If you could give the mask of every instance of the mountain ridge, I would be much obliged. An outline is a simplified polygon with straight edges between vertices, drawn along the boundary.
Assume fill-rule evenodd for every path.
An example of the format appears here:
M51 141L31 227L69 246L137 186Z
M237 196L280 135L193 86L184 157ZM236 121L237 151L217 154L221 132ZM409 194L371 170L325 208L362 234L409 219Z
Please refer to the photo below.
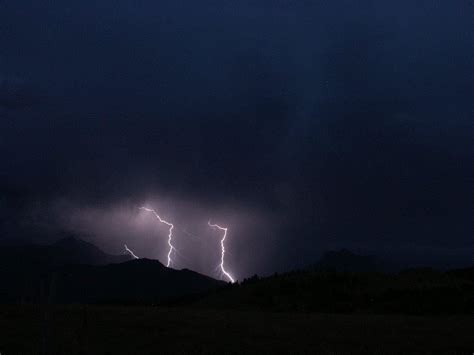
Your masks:
M104 252L93 244L73 236L69 236L49 245L5 246L0 248L0 276L3 281L0 285L0 302L22 302L93 303L158 303L193 294L204 292L221 287L225 283L187 269L177 270L167 267L157 260L147 259L135 259L128 255L111 255Z

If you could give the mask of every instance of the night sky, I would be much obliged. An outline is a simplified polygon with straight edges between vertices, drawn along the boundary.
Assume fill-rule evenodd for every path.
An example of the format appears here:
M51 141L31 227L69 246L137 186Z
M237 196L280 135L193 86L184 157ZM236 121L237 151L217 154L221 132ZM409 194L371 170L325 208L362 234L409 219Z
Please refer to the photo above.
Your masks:
M141 256L166 260L166 230L137 207L144 205L153 207L177 226L176 243L181 255L176 256L176 268L186 267L214 276L219 259L219 234L207 227L208 219L229 227L227 266L239 278L299 267L315 262L323 251L342 247L412 264L455 265L474 261L472 205L473 150L473 59L472 4L467 0L387 1L194 0L134 1L129 0L71 1L3 0L0 4L0 237L4 239L26 238L40 243L55 240L61 231L74 233L112 253L122 253L124 242Z

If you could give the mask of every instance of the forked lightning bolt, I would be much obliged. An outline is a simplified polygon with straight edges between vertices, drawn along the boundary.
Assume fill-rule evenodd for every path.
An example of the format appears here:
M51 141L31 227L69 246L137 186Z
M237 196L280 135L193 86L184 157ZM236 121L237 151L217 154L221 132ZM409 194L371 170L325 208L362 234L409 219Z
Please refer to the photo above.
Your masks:
M174 247L172 244L172 233L174 226L173 224L164 220L152 209L151 209L144 207L140 207L139 209L149 212L153 213L158 220L162 223L166 224L169 228L168 242L169 248L167 264L168 268L172 262L171 257L172 252L176 249Z
M140 258L136 255L135 255L133 251L128 248L126 244L124 244L125 249L133 258L138 259Z
M228 229L220 226L216 224L211 224L210 220L207 224L211 227L217 228L222 231L224 232L223 236L221 240L221 261L220 266L221 270L226 277L233 283L235 282L234 278L226 271L224 267L224 263L225 249L224 242L226 238Z

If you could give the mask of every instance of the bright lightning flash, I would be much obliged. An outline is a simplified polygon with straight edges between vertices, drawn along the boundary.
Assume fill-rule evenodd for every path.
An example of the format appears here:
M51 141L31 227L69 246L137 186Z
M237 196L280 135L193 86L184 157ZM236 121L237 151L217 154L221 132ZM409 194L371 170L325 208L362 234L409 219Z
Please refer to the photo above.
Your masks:
M169 228L168 240L169 250L168 254L167 267L169 267L172 262L171 257L172 251L176 250L172 244L172 233L174 226L173 224L164 220L152 209L151 209L144 207L140 207L139 209L149 212L153 213L158 220L162 223L166 224Z
M128 248L126 244L124 244L125 249L134 259L138 259L140 258L136 255L135 255L133 251Z
M233 283L235 282L234 278L226 271L224 267L224 263L225 249L224 242L226 238L228 229L220 226L216 224L211 224L210 220L207 224L211 227L216 228L224 232L223 236L221 240L221 261L220 266L221 270L226 277Z

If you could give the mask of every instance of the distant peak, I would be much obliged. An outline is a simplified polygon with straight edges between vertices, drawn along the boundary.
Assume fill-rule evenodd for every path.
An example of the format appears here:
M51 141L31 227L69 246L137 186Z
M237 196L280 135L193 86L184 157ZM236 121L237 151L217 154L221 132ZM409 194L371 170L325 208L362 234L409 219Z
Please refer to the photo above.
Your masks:
M72 245L78 245L78 244L82 245L86 245L93 246L93 244L87 242L81 239L71 235L61 238L53 244L57 246Z
M77 237L69 235L57 241L52 245L55 247L70 250L85 251L92 252L98 254L106 254L102 250L95 245L91 243Z

